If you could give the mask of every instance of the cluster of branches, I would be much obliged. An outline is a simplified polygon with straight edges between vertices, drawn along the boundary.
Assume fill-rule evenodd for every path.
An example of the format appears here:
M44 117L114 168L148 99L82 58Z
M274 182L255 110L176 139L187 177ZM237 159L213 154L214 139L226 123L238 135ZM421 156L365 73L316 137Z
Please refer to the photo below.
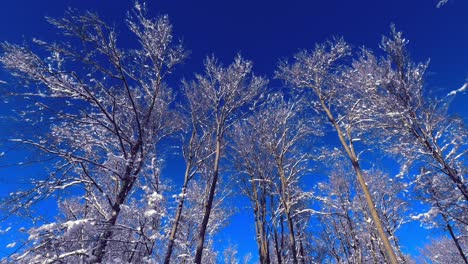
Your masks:
M381 57L364 48L355 53L342 38L316 45L315 50L297 53L291 62L279 63L276 78L284 80L287 88L273 92L267 90L268 80L253 74L251 62L238 55L230 65L224 67L213 57L205 59L205 73L195 75L193 81L184 81L176 93L167 83L168 77L187 54L181 44L174 40L171 25L166 15L155 19L148 18L144 5L136 4L126 23L138 42L135 48L124 48L115 30L93 13L78 14L72 9L64 19L48 19L64 36L57 44L34 39L34 48L7 43L2 44L3 51L0 60L6 70L26 85L11 93L26 100L27 110L18 115L24 126L46 126L47 133L17 133L7 144L25 144L52 158L52 170L46 179L33 179L33 188L12 193L1 202L6 214L27 214L38 201L52 197L59 191L63 194L57 201L59 212L54 222L39 223L28 230L29 236L18 251L4 260L20 263L216 263L223 259L227 263L237 263L237 250L230 246L220 255L214 237L227 222L231 211L225 209L229 196L244 195L250 202L260 263L410 263L412 258L402 253L396 231L408 221L421 221L426 227L447 230L446 238L433 241L424 249L425 261L438 263L461 262L468 263L468 187L466 181L466 131L462 119L447 115L447 101L431 99L424 93L424 74L428 63L414 64L406 52L407 41L393 28L389 37L384 37L381 46L386 55ZM185 167L184 174L170 176L181 179L181 186L172 183L168 174L161 172L166 158L175 149L181 149ZM397 176L391 169L363 169L364 164L376 162L368 152L381 154L399 161L402 166ZM411 201L422 201L429 210L410 217ZM309 179L324 172L328 177L321 181Z

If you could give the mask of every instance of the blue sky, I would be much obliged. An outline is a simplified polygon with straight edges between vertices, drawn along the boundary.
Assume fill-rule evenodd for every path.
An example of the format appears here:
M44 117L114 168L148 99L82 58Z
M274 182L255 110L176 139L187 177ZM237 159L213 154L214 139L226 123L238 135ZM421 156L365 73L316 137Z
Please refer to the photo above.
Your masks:
M150 12L155 15L168 14L174 26L176 36L182 40L186 48L191 51L190 57L177 71L172 86L177 87L179 83L175 81L182 77L191 79L193 73L202 71L202 61L208 55L214 54L227 64L237 52L254 61L254 71L261 75L272 76L279 59L288 58L301 49L312 49L315 43L323 41L334 36L341 36L355 47L366 46L376 50L383 34L388 34L390 23L395 23L398 29L403 31L410 42L410 52L415 61L431 60L427 80L428 90L440 96L460 87L468 80L468 0L452 0L441 8L436 8L436 0L389 0L385 1L365 0L356 1L344 0L300 0L280 1L228 0L224 1L157 0L148 2ZM7 41L17 43L28 42L34 37L46 40L57 40L56 31L45 21L44 16L61 17L68 6L83 10L97 11L105 21L115 24L125 37L124 19L133 2L126 0L50 0L46 1L30 0L3 1L0 11L0 41ZM240 252L252 251L254 256L256 252L252 226L248 233L231 232L222 235L223 239L238 243ZM466 93L456 96L451 110L468 119L468 109L464 105L467 99ZM21 168L14 169L0 169L0 177L16 177L10 175L23 175L27 172ZM231 231L245 226L246 215L237 215L232 220ZM4 120L0 120L0 134L2 138L14 132ZM0 189L1 195L9 192L12 187L2 179ZM411 229L402 233L402 239L410 241L413 235ZM0 247L8 239L0 234ZM282 84L274 80L270 85L277 86ZM4 73L0 72L0 80L6 79ZM5 113L5 107L0 106L0 113ZM0 229L5 229L4 224L0 224ZM8 180L15 183L15 178Z
M398 29L404 32L410 43L410 51L413 58L418 61L431 59L430 74L428 84L439 90L454 89L462 85L468 76L468 67L466 63L468 59L468 21L465 14L468 9L468 1L452 0L442 8L435 8L437 0L412 0L375 1L369 0L351 1L347 0L313 1L302 0L280 1L249 0L227 1L154 0L148 2L152 14L168 14L174 26L176 36L182 39L192 56L177 71L189 79L194 71L200 71L202 67L202 60L208 55L214 54L227 63L239 52L255 62L255 72L269 76L275 69L278 59L289 57L300 49L312 48L315 43L339 35L356 47L364 45L377 50L382 34L388 34L390 23L395 23ZM46 2L30 0L18 0L4 2L0 11L0 39L4 41L19 42L28 41L33 37L56 41L56 33L45 20L44 16L61 17L68 6L83 10L92 10L98 12L104 19L120 28L125 26L123 19L134 1L128 0L113 1L109 0L96 1L86 0L50 0Z

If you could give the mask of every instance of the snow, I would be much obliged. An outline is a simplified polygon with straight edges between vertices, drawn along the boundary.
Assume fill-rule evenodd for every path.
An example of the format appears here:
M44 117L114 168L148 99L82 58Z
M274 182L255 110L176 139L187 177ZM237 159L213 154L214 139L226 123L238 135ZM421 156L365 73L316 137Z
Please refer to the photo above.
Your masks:
M468 88L468 82L466 83L460 88L456 90L454 90L447 94L447 96L457 95L455 94L466 91Z
M443 5L447 4L448 0L440 0L437 4L437 8L441 8Z
M153 209L149 209L151 210L148 210L144 212L144 216L149 218L153 217L157 215L157 211Z
M65 253L58 256L55 255L53 258L48 259L41 263L47 263L47 264L56 262L56 260L64 259L64 258L75 255L86 255L86 253L87 253L85 249L81 249L77 250Z
M54 229L57 227L57 223L49 223L51 224L46 224L36 229L31 230L28 240L36 240L39 236L40 232L45 231L49 231Z
M156 192L153 192L153 193L149 195L148 200L148 204L151 205L155 204L156 202L161 200L163 199L162 195Z
M423 213L416 215L411 216L411 219L414 220L428 219L432 219L434 216L438 214L437 210L436 210L433 208L431 208L428 212L424 213Z
M178 193L180 194L176 194L172 195L172 198L176 199L179 198L185 198L187 195L183 193Z
M67 229L68 232L71 232L81 227L85 224L89 223L92 220L90 219L81 219L73 221L68 221L63 224Z
M7 245L6 244L6 248L12 248L16 246L16 242L12 242L14 243L11 243Z
M137 2L135 2L135 6L134 6L137 11L141 11L141 5Z
M6 233L11 230L11 227L7 227L5 230L1 230L0 228L0 234L2 234Z
M81 179L80 181L74 181L67 183L63 185L56 186L53 188L57 189L61 189L62 190L74 185L76 185L82 183Z

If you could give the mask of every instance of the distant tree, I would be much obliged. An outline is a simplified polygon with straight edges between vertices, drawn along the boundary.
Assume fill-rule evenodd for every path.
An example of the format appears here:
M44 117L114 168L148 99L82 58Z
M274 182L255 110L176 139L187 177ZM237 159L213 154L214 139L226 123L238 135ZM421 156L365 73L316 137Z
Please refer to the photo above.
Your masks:
M459 197L457 190L443 183L447 179L441 174L423 174L419 176L417 188L418 192L418 197L429 205L429 208L426 212L413 216L413 220L419 220L424 227L429 228L435 228L445 230L453 242L448 245L454 245L453 250L450 254L457 252L463 261L467 264L468 260L467 255L468 249L466 246L468 239L466 232L466 227L468 224L468 209L465 203L456 198ZM434 247L439 243L437 242Z
M366 252L365 248L366 244L363 227L365 226L362 217L362 213L357 207L355 202L354 185L350 175L339 169L331 172L328 182L319 183L317 193L315 198L320 204L321 214L318 214L319 221L322 223L323 231L321 238L324 242L324 247L327 251L327 254L338 263L361 263L366 257Z
M223 251L223 256L224 264L238 264L239 262L237 255L238 255L238 251L236 246L230 245Z
M410 221L409 213L408 198L406 194L408 190L408 184L402 182L402 180L391 176L381 171L373 169L366 171L369 186L374 190L374 195L377 209L382 220L386 233L388 234L400 261L406 263L407 261L406 257L400 249L400 244L396 232L406 223ZM365 203L361 196L362 203Z
M187 55L180 44L174 44L171 25L166 15L156 19L147 18L144 6L137 4L126 23L140 45L134 49L121 49L117 33L94 13L77 14L71 10L64 19L49 19L50 23L63 32L63 39L56 43L34 40L43 49L36 53L27 47L6 43L2 44L3 52L0 61L14 76L24 81L28 85L24 95L37 101L35 114L45 112L54 119L48 135L31 135L27 138L16 138L10 140L32 146L61 159L46 180L35 181L32 191L16 192L10 197L8 205L13 212L20 206L28 206L39 199L49 196L57 190L74 187L79 196L73 199L65 198L61 205L65 219L30 230L30 240L34 244L15 260L27 263L76 262L85 261L92 263L119 261L131 262L140 261L152 255L160 230L160 217L165 208L161 194L164 190L160 178L160 165L157 148L158 142L179 128L179 117L170 107L172 99L171 90L163 81Z

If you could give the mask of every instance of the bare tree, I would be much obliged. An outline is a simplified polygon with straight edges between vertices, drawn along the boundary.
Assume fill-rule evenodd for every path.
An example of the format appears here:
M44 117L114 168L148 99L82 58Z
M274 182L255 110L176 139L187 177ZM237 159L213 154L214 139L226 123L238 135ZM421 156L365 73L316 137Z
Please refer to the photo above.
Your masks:
M319 209L315 214L321 223L323 231L319 239L322 240L329 259L333 259L337 263L380 263L385 262L385 256L384 249L377 239L377 231L370 218L366 201L361 192L357 181L342 163L340 158L330 165L332 169L327 181L321 182L317 185L314 197L318 204ZM405 184L397 181L377 170L364 171L369 186L374 191L373 196L376 202L376 208L381 218L384 229L391 239L392 244L398 254L399 263L407 263L407 258L399 249L399 243L395 235L396 231L409 220L405 198Z
M400 176L404 175L410 168L421 167L420 174L412 180L420 191L419 197L432 206L431 210L440 214L426 214L426 218L437 219L447 219L466 227L462 216L466 213L467 185L464 179L467 170L463 158L467 151L466 140L466 129L461 119L448 116L449 101L432 100L424 93L424 74L429 63L413 63L410 59L406 50L407 40L392 26L391 36L383 38L381 46L388 55L384 58L378 58L371 52L367 50L362 50L360 58L353 63L353 68L347 75L349 81L361 102L366 105L368 111L362 113L361 119L365 121L367 127L375 131L381 148L399 159L403 164ZM460 250L462 257L465 254ZM458 189L458 194L453 191Z
M189 132L191 129L189 141L183 143L187 144L183 148L183 155L186 163L186 167L184 175L184 179L181 192L178 198L178 203L175 217L173 221L164 262L166 264L170 263L172 253L180 221L182 217L183 209L187 193L187 189L190 182L197 173L199 173L199 168L211 160L210 157L213 156L214 152L212 148L213 132L205 127L204 126L206 119L205 112L200 110L198 104L191 104L195 101L188 100L188 106L189 115L188 122ZM190 86L186 85L185 89L190 89ZM190 90L184 90L190 94Z
M237 56L232 64L226 68L220 66L214 58L207 59L205 65L205 75L196 75L196 80L187 85L186 90L187 96L193 109L199 112L198 116L204 116L206 123L203 125L206 130L212 131L214 139L214 154L212 174L209 190L205 202L203 219L200 227L197 248L194 262L200 264L203 254L205 235L212 208L219 176L219 166L225 143L225 135L226 131L239 117L247 109L253 104L255 99L259 96L266 84L266 80L252 75L252 63Z
M210 181L212 173L211 166L207 167L210 163L200 167L194 179L189 182L184 200L184 209L179 220L177 232L174 239L173 252L170 261L172 263L193 263L198 241L198 234L204 213L204 205L208 195L206 195L210 188ZM226 226L228 218L231 216L231 210L226 210L225 201L230 193L228 188L219 188L212 209L209 223L207 227L207 235L205 239L205 244L203 254L204 263L216 263L216 259L219 254L215 249L215 236L222 228ZM160 257L166 257L166 254ZM222 178L220 182L222 184ZM167 253L167 250L163 254Z
M431 240L428 244L426 244L424 248L420 250L421 254L421 260L420 258L421 263L466 263L466 257L464 260L457 251L452 242L452 240L445 237L440 238ZM468 247L465 239L464 248Z
M367 105L369 110L362 118L370 121L371 125L379 129L383 145L390 153L401 154L405 162L404 168L409 168L413 161L423 160L427 165L426 172L443 173L458 189L465 200L468 200L468 188L463 176L466 171L466 167L461 159L466 153L466 130L461 119L447 116L449 102L439 102L429 99L424 92L424 74L427 68L427 63L416 64L411 61L406 50L407 40L392 26L391 36L383 38L381 46L387 53L388 57L379 59L369 51L364 51L360 59L353 64L354 90L360 91L361 99Z
M269 199L274 199L271 183L273 182L274 168L271 163L269 156L265 149L260 147L261 143L258 142L258 137L254 137L255 129L242 123L236 125L233 131L233 146L234 150L232 155L235 168L238 172L235 177L239 178L240 186L243 193L248 196L251 202L254 215L256 238L259 254L259 259L260 263L271 263L270 257L269 234L268 226L270 221L269 217L272 214Z
M308 144L306 142L310 135L319 132L314 130L308 119L302 119L299 101L285 99L283 95L278 93L270 96L264 104L258 107L255 113L238 124L233 133L233 138L238 170L247 176L244 190L250 197L254 211L256 231L261 263L270 263L269 251L266 228L268 201L268 194L278 197L279 206L275 213L277 220L279 215L284 215L289 229L289 238L292 262L296 263L305 257L298 253L300 248L298 234L302 234L302 230L298 230L301 211L305 205L304 201L308 199L307 193L300 189L300 179L306 171L309 155L301 152L301 148L306 148Z
M62 160L60 168L45 181L37 181L33 192L21 192L13 194L12 201L35 201L41 192L49 195L56 190L78 185L85 193L83 197L85 205L80 214L76 214L77 221L93 223L95 231L78 243L81 247L72 251L60 251L53 256L44 255L45 262L62 261L72 261L74 256L85 256L89 263L100 263L115 255L109 248L109 244L119 244L124 237L115 237L123 229L137 236L142 236L137 226L126 226L121 220L130 196L135 195L135 186L148 188L144 192L158 201L161 192L157 151L158 142L178 128L177 115L169 108L172 98L170 89L163 81L166 76L171 73L175 65L185 58L186 54L179 44L173 44L172 28L167 17L163 16L155 20L145 17L145 7L137 3L131 16L127 20L129 28L140 45L137 49L120 49L117 32L92 12L81 15L71 10L64 19L49 19L50 23L60 30L66 38L60 44L34 40L49 56L43 59L29 48L7 43L2 44L3 52L0 61L15 77L31 83L24 95L37 99L37 111L48 111L56 120L51 127L48 137L19 138L11 140L33 146ZM53 226L35 228L33 239L43 240L28 253L48 246L48 241L39 231L47 233ZM68 108L62 109L55 107L57 101ZM143 221L152 221L150 215ZM40 85L35 90L33 83ZM77 211L68 209L68 213ZM64 229L58 228L59 234ZM56 226L64 225L57 222Z
M366 107L360 103L360 100L353 97L351 91L346 83L342 83L341 78L342 72L339 61L348 55L350 48L343 40L339 39L333 42L329 42L325 44L317 45L313 52L301 52L295 56L295 62L291 65L286 62L280 64L277 77L285 80L296 87L308 89L314 95L310 99L314 108L324 114L333 127L346 154L350 160L356 173L357 179L365 197L371 216L371 218L377 229L380 238L385 248L385 252L389 262L394 264L399 263L390 242L386 234L363 175L359 159L354 147L355 141L360 139L359 135L361 131L359 129L363 121L360 118L360 112L367 111Z

